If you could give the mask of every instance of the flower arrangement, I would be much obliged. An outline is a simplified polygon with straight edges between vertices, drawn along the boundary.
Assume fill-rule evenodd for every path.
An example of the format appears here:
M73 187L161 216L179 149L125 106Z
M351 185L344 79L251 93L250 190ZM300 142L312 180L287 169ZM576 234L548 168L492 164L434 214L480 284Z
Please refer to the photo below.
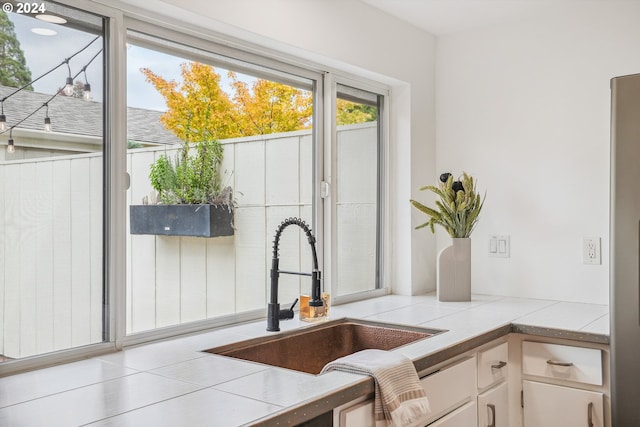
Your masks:
M461 180L454 181L452 173L443 173L440 177L441 182L438 187L429 185L422 187L420 191L429 190L440 197L435 203L436 209L428 207L411 198L410 203L416 208L430 217L428 221L416 227L418 229L429 226L431 232L435 234L434 225L441 225L452 238L466 238L470 236L476 224L486 196L482 198L476 192L474 179L464 172Z

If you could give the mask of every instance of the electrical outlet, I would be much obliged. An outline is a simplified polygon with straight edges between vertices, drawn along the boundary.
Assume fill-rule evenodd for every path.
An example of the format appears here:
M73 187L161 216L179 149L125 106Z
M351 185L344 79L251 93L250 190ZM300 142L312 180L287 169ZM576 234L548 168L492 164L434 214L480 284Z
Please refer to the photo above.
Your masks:
M601 252L600 237L584 237L583 240L582 250L583 258L583 264L601 264Z

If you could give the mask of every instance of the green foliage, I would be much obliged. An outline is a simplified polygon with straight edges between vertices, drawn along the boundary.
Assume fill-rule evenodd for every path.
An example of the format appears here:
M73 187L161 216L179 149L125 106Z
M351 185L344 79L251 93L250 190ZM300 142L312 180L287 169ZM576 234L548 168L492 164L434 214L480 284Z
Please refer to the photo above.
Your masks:
M453 190L454 184L453 176L449 175L446 182L441 183L438 187L432 186L427 186L420 188L421 192L428 189L440 197L435 203L437 208L430 208L413 199L409 202L416 208L430 217L426 223L419 225L416 229L429 226L431 232L435 233L434 225L443 226L452 238L465 238L470 236L476 224L484 202L484 196L481 200L480 195L475 192L475 183L472 177L463 172L462 188L457 191Z
M15 87L21 87L28 84L31 80L31 73L26 64L25 58L19 42L15 33L14 26L5 12L0 11L0 85ZM33 90L30 84L26 89Z
M174 204L179 203L175 195L177 187L176 171L170 159L164 154L157 159L151 166L149 177L153 188L157 191L162 202L166 204Z
M127 140L127 149L132 149L143 148L144 146L143 144L133 140Z
M341 125L356 124L361 123L372 122L377 120L378 111L377 107L352 102L341 99L337 99L336 118L336 124Z
M216 140L209 140L196 143L192 147L187 143L183 144L173 161L165 154L161 156L152 164L149 177L153 188L158 192L161 202L167 204L197 204L230 203L228 189L222 190L221 186L220 169L223 153L222 145Z

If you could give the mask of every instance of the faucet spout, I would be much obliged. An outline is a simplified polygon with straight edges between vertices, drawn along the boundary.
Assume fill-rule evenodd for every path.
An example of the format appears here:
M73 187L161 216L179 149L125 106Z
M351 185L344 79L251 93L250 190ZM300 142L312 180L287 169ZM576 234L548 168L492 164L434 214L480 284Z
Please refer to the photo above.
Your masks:
M270 302L268 303L267 324L267 331L279 331L279 321L292 318L294 302L290 309L284 310L280 310L280 306L278 302L278 289L279 275L282 273L300 275L310 275L312 279L310 307L320 307L324 304L321 298L321 273L319 270L315 243L317 243L310 227L300 218L293 217L285 220L280 224L276 230L273 244L272 263L270 274ZM279 256L278 251L280 238L284 229L291 225L296 225L303 229L306 235L311 248L313 267L312 273L302 273L285 271L279 270Z

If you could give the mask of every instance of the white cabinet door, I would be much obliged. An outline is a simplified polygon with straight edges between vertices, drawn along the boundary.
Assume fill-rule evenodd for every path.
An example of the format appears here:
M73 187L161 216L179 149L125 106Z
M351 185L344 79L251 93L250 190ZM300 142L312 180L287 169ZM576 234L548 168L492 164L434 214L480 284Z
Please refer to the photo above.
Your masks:
M506 382L503 383L483 393L478 396L478 427L508 427L509 418L508 417L508 387Z
M342 427L386 427L386 421L380 421L376 422L374 416L374 401L372 399L355 405L340 411L339 426Z
M429 427L475 427L477 424L477 407L476 402L470 402L429 425Z
M543 427L547 426L578 427L604 427L603 402L603 394L601 393L525 380L523 384L524 412L524 427Z

